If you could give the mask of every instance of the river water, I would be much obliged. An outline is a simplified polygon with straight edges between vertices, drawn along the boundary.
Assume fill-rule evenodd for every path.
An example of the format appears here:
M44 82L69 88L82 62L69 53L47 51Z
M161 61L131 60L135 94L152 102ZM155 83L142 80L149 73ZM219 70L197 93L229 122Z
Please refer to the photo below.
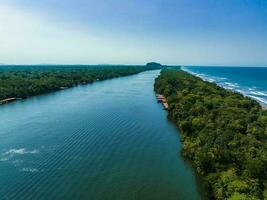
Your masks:
M180 154L181 145L179 141L179 135L174 125L168 121L166 111L162 110L162 105L157 103L153 89L154 80L159 74L159 70L154 70L141 73L136 75L108 80L44 95L38 96L4 105L0 107L0 199L65 199L114 200L170 200L174 199L189 200L200 199L195 176L192 168L185 163Z

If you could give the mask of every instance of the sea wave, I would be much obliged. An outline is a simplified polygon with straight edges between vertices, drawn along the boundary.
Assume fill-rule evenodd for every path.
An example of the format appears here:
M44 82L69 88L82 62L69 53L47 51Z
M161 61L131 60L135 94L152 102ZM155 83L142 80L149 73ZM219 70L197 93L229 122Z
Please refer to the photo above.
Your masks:
M38 172L39 170L35 168L31 168L28 167L20 169L21 172L33 172L31 173L35 172Z
M9 158L7 157L3 157L5 158L0 158L0 162L4 162L9 160Z
M0 162L10 161L14 164L16 164L19 162L17 161L23 162L19 160L16 160L17 156L20 156L26 154L35 154L39 153L39 150L36 149L32 150L28 150L25 148L17 148L19 149L14 148L12 149L11 149L5 152L0 155Z
M267 97L267 92L263 91L254 91L252 89L250 93L253 95L260 96L262 96Z
M260 103L264 103L262 104L267 105L267 100L263 98L251 95L246 95L260 102Z
M182 70L185 71L186 71L206 81L211 82L216 82L216 83L225 81L226 80L228 79L226 77L222 77L212 76L202 73L197 73L185 67L181 67Z
M4 155L10 155L21 154L19 155L26 154L34 154L39 153L39 150L36 149L32 150L28 150L24 148L19 148L21 149L11 149L5 152Z
M227 89L238 92L244 95L256 100L261 104L265 106L267 106L267 91L263 91L256 87L255 86L251 87L244 87L235 82L231 82L225 77L220 77L212 76L202 73L197 73L191 70L186 67L181 67L181 69L190 73L206 81L215 83L224 88Z
M19 171L24 172L38 172L39 170L35 168L24 166L29 164L28 161L23 159L23 155L32 154L30 155L39 153L39 150L35 149L31 150L24 148L13 148L6 151L0 155L0 162L7 162L11 165L19 170Z
M226 82L222 83L224 84L231 87L238 87L240 86L236 83Z

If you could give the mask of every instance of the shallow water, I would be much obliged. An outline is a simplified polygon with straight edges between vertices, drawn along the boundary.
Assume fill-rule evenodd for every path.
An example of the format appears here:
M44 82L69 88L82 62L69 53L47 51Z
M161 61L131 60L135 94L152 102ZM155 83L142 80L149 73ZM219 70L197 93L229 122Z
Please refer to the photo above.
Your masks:
M191 167L186 164L179 154L181 147L178 133L174 125L167 120L167 114L157 102L153 90L153 83L160 71L156 70L146 72L131 76L99 82L89 85L81 86L45 95L38 96L4 105L0 107L0 194L3 199L77 199L103 200L114 199L118 200L145 199L171 199L191 200L200 199L194 173Z

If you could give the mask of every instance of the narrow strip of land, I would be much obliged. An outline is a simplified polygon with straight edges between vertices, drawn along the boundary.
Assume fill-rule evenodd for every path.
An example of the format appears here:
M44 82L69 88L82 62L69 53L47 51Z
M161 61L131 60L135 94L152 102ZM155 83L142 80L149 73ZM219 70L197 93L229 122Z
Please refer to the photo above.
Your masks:
M211 199L241 199L245 200L260 199L267 199L267 112L258 102L239 93L227 90L212 83L207 82L186 72L179 70L163 70L155 82L155 90L158 94L162 94L168 101L169 115L175 122L181 133L181 138L183 145L182 153L186 158L190 159L198 174L203 177L203 181L209 194Z

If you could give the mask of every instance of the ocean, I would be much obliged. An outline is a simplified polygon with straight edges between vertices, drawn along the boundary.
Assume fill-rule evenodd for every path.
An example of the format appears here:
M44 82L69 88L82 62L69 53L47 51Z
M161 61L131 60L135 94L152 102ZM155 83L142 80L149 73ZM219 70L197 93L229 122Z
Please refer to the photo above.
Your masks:
M267 105L267 67L219 67L211 66L207 67L197 66L187 66L181 68L181 69L199 77L207 81L215 83L227 89L233 90L241 93L246 96L250 97L258 101L262 105L266 107Z

